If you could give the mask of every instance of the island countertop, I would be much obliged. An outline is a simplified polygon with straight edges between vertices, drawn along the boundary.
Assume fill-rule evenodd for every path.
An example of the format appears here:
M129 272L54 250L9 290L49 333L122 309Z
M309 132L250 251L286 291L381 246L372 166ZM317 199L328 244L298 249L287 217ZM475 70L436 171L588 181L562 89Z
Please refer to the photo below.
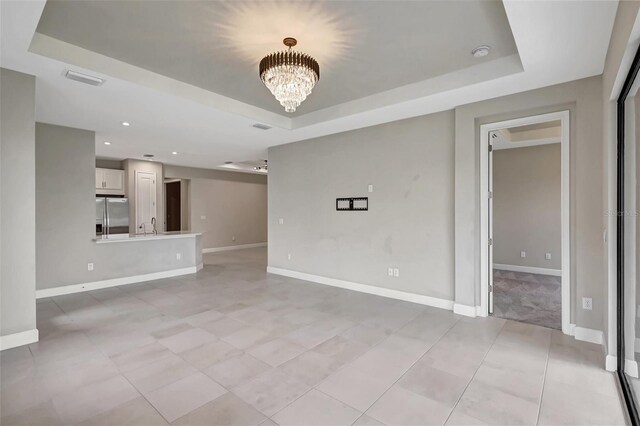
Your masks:
M118 234L98 236L94 240L97 244L110 243L118 243L151 240L171 239L180 238L189 238L202 235L202 233L185 231L176 231L172 232L163 232L156 234L151 233L143 234Z

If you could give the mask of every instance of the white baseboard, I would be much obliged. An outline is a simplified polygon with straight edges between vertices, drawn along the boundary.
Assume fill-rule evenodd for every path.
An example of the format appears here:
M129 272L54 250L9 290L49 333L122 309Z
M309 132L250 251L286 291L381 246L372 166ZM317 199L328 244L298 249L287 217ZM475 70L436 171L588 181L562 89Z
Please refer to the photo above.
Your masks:
M626 359L624 365L624 369L626 374L632 377L637 378L638 378L638 365L636 361L632 360Z
M454 303L453 308L453 313L469 317L475 317L479 316L478 313L478 308L480 307L474 306L464 305L462 304Z
M46 289L36 290L36 299L82 292L112 287L148 281L179 276L196 273L199 270L197 266L139 275L78 284L57 287Z
M593 343L598 344L603 344L604 339L603 332L599 330L592 329L575 326L573 332L575 339L579 340Z
M612 355L606 355L605 360L605 369L610 372L615 372L617 368L617 357Z
M11 334L3 336L0 336L0 351L17 347L33 343L38 342L39 338L39 333L37 329L32 329L25 331Z
M352 282L284 269L275 267L267 266L267 273L275 274L317 283L384 297L416 303L420 304L449 310L453 310L454 303L453 301L396 290Z
M562 271L557 269L552 269L536 267L531 267L515 265L497 264L493 264L493 268L496 269L517 272L557 276L562 276Z
M226 251L235 250L246 249L250 248L265 247L267 246L267 242L261 242L263 243L258 243L238 245L222 247L206 248L202 249L202 253L209 253Z

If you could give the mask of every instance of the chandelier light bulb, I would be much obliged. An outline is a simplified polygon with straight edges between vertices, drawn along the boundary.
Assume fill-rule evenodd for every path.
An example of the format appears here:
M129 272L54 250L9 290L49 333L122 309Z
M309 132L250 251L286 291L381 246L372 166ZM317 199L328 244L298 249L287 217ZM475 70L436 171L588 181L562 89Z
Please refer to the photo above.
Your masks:
M297 43L296 38L286 37L283 41L288 50L273 53L264 57L261 61L259 67L259 75L265 85L284 108L286 112L292 113L311 94L312 90L319 79L319 66L316 60L306 54L291 50Z

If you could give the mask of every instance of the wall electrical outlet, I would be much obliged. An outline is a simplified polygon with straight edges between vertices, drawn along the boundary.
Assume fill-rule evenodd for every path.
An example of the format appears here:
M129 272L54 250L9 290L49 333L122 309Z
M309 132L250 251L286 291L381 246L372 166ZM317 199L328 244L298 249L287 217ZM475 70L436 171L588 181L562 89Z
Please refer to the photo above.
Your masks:
M94 269L94 263L88 263L87 266L87 270L89 271L93 271Z
M394 277L399 277L399 270L398 268L394 268L393 273Z
M582 300L583 309L588 310L592 310L592 298L589 298L583 297Z
M547 260L551 260L551 253L545 253L545 259Z
M522 258L526 258L526 251L521 251L520 256Z
M176 253L176 258L177 260L181 260L181 253Z
M388 276L389 276L393 277L394 275L394 269L392 268L388 268Z
M292 256L290 253L287 255L288 260L291 260Z

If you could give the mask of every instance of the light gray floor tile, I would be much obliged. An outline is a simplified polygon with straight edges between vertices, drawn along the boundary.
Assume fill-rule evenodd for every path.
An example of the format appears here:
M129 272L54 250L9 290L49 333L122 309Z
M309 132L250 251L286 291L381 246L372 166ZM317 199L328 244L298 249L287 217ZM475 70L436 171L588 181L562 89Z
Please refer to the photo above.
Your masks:
M538 404L502 391L486 384L478 382L474 380L468 387L455 408L455 410L490 424L499 425L525 425L536 424L538 411Z
M281 365L279 368L292 377L310 386L314 386L327 377L344 364L333 358L312 351L308 351Z
M180 356L186 361L195 367L202 370L218 362L234 356L239 355L241 351L228 343L221 340L214 340L216 341L202 345L181 353Z
M232 393L227 393L181 417L172 423L172 425L181 426L252 426L262 424L267 418L253 407L236 396Z
M370 417L365 414L364 414L356 420L357 421L353 423L353 426L385 426L384 423Z
M169 424L147 400L143 397L139 397L104 413L100 414L80 423L79 426L137 426L141 425L146 426L164 426Z
M269 365L245 353L243 353L217 363L204 370L203 372L225 387L230 388L240 385L271 369Z
M539 424L544 426L559 425L622 425L626 424L624 410L620 398L593 392L589 389L583 389L546 379L540 412ZM610 386L607 382L604 386Z
M63 424L56 411L51 401L48 401L31 407L20 413L16 413L11 415L7 415L3 412L0 420L0 424L4 426L62 426Z
M190 329L168 337L159 340L159 343L166 347L174 353L181 353L216 340L215 336L208 332L198 328L192 328Z
M271 416L301 396L310 389L308 386L290 377L281 371L274 369L260 375L248 382L235 388L233 392L242 399L256 408L267 416Z
M198 370L176 355L171 356L141 367L137 369L125 373L125 376L141 393L146 394L150 392L193 374Z
M274 367L275 367L294 358L307 350L303 347L284 339L280 338L278 339L272 340L249 349L247 352L256 358L261 360Z
M354 409L341 402L330 397L316 390L312 390L307 393L276 414L272 419L281 426L296 426L300 425L319 426L349 426L362 414Z
M364 412L392 385L395 379L388 380L384 380L378 377L374 374L363 372L351 366L346 366L331 375L317 386L317 389L336 399L341 401L356 409Z
M157 409L168 422L172 422L182 416L225 394L227 390L202 373L198 372L194 374L156 390L146 395L147 400Z
M417 425L443 425L451 412L452 407L442 404L409 391L397 386L392 386L366 413L367 415L382 422L387 425L391 426L396 425L400 426Z
M245 326L226 336L221 338L224 341L240 349L246 349L271 339L272 337L269 333L257 327Z
M185 424L207 424L211 422L275 425L264 416L292 412L314 396L303 397L313 386L330 397L361 412L375 406L377 420L365 414L355 421L357 425L377 424L383 418L389 422L438 421L442 406L451 406L464 383L472 380L446 421L451 425L536 423L538 407L540 424L623 424L623 411L612 374L604 372L602 346L576 340L558 331L497 318L465 318L442 310L278 276L266 274L266 248L204 255L205 269L195 274L36 301L40 342L4 352L0 355L1 424L70 424L80 419L88 424L162 424L167 421L137 392L163 394L163 404ZM197 376L205 386L188 386L184 396L171 397L166 389L177 389L200 369L209 377ZM220 384L238 393L208 400L221 391ZM276 368L242 351L256 351ZM424 407L437 407L425 414Z
M140 395L131 384L122 376L117 376L107 380L87 385L53 397L53 404L62 421L67 424L74 424L92 417L100 413L110 410L136 398Z
M398 382L398 385L403 388L426 397L450 407L454 406L466 388L469 380L432 367L419 361L413 367L406 372Z

